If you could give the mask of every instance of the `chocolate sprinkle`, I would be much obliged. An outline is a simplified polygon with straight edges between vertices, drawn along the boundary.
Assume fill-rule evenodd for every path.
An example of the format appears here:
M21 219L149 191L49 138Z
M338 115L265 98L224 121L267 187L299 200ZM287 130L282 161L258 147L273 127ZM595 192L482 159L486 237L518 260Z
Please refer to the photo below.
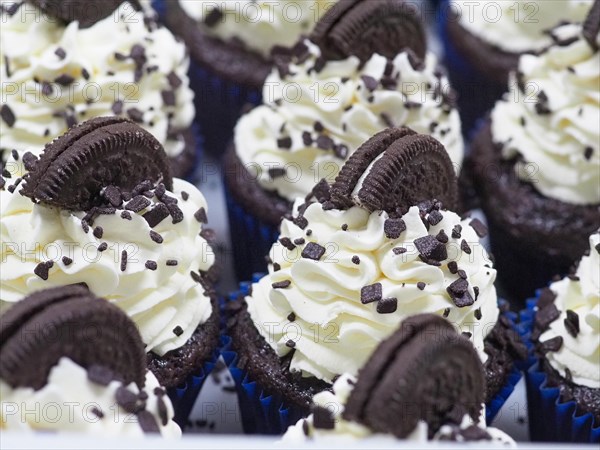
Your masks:
M477 320L481 320L482 317L481 308L477 308L474 312L474 315Z
M434 210L428 215L427 219L430 225L434 226L435 225L436 225L443 220L443 216L438 210Z
M311 259L317 261L324 255L326 249L320 245L315 243L309 242L303 250L301 254L302 258Z
M572 337L576 338L580 331L580 327L579 318L578 314L571 310L566 310L566 317L564 320L564 324L567 331Z
M458 267L456 262L454 261L450 261L447 266L450 272L450 273L455 274L458 272Z
M166 260L166 265L169 266L176 266L178 265L178 261L174 259L170 259Z
M445 260L448 257L446 247L433 236L429 235L421 238L416 239L414 243L417 249L420 253L427 261L437 261L437 262Z
M62 47L58 47L55 51L54 53L62 60L63 59L66 57L66 53L64 49Z
M133 198L126 204L125 209L137 213L148 207L152 203L149 199L142 195L137 195Z
M445 308L443 312L443 317L446 318L449 316L450 312L450 308Z
M448 237L443 229L441 229L439 233L436 235L436 239L440 242L444 244L448 243L449 239Z
M277 139L277 144L278 148L285 149L290 149L292 145L292 141L291 137L283 137L285 138L281 138Z
M426 286L427 285L423 282L418 282L417 284L417 288L420 290L424 290Z
M96 238L101 239L103 235L103 229L101 226L97 226L93 231L93 234Z
M585 159L589 161L591 158L593 154L593 148L589 146L587 146L584 150L584 155Z
M468 282L461 278L459 278L447 287L447 291L456 306L460 308L474 304L474 300L468 291Z
M132 220L132 218L131 214L127 211L122 211L120 217L123 219L128 220Z
M286 346L290 348L295 348L296 344L293 340L289 339L286 343Z
M159 244L163 243L163 239L161 235L153 230L150 230L149 234L151 239L155 242Z
M356 255L355 254L352 258L352 263L356 265L359 265L360 263L360 258Z
M66 256L64 256L63 255L62 260L63 265L68 266L71 264L72 264L73 260L70 258Z
M145 263L145 267L150 270L155 270L157 269L157 265L156 261L151 260L147 260Z
M456 239L460 239L461 237L462 226L459 224L455 226L454 226L451 234L452 238Z
M183 330L181 326L177 325L172 331L177 337L181 336L183 334Z
M98 253L99 252L102 252L106 250L108 248L108 244L106 242L102 242L97 248Z
M473 228L476 233L478 237L482 238L486 236L488 233L488 228L478 219L476 218L472 220L471 221L469 225Z
M463 239L460 246L462 251L463 251L467 254L471 254L471 249L467 242Z
M123 273L126 269L127 265L127 260L128 254L126 250L123 250L121 253L121 258L120 269Z
M48 261L42 262L37 265L34 269L34 273L38 276L44 281L48 280L49 274L49 270L53 267L54 263L51 259Z
M296 316L294 312L291 312L287 317L287 318L290 322L294 322L296 320Z
M290 286L291 285L291 281L289 280L285 280L283 281L272 283L272 288L275 289L284 289Z
M151 228L153 228L161 222L167 217L169 216L169 209L162 203L158 203L149 211L144 214L143 217Z
M376 311L380 314L387 314L395 312L397 309L397 298L393 297L389 297L391 298L386 298L379 300L376 307Z
M365 86L369 92L373 92L377 87L379 83L376 79L372 77L367 75L362 75L361 78Z
M13 126L16 120L15 116L13 112L9 106L7 104L3 104L1 108L0 109L0 116L3 120L9 127Z
M199 208L194 214L194 218L200 223L205 224L208 222L206 211L204 207Z
M382 298L382 287L381 283L377 283L361 287L361 304L368 304L376 301L380 301Z
M392 250L395 255L399 255L407 252L407 249L403 247L396 247L392 249Z
M291 240L287 237L284 237L279 239L279 243L289 250L289 251L293 251L296 247Z
M137 413L137 419L140 426L143 431L148 434L153 433L160 433L160 430L153 415L148 411L144 410Z
M63 86L67 86L73 83L76 80L70 75L66 74L62 74L58 77L54 79L55 82Z
M333 415L329 409L319 406L315 406L313 409L313 424L315 429L334 429L335 425L335 420Z
M402 232L406 230L406 226L405 222L401 219L387 219L384 223L384 233L388 239L398 239Z

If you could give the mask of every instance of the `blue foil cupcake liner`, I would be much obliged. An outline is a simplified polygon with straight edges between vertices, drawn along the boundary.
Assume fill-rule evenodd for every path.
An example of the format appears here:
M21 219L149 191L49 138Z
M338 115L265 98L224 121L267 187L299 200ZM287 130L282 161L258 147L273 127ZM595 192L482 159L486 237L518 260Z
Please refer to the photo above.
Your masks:
M475 125L478 119L494 106L495 102L502 97L503 93L507 90L507 86L500 85L479 72L476 66L471 64L463 57L450 39L447 28L447 18L451 2L450 0L440 0L438 12L436 16L438 33L443 46L444 64L447 69L451 85L459 96L457 102L461 119L463 135L467 137ZM477 91L477 95L472 94Z
M528 300L526 309L521 312L521 322L519 326L523 329L528 331L527 338L527 343L530 353L530 360L533 364L526 373L527 393L531 441L551 442L600 443L600 423L595 423L591 413L583 413L579 411L575 401L561 402L559 388L547 386L547 375L541 368L539 362L533 354L534 344L530 338L536 311L535 309L539 295L539 290L536 298Z
M527 361L516 361L508 376L504 385L486 405L486 422L489 426L495 418L502 407L513 392L517 384L522 378L522 372L531 364ZM526 334L517 324L519 317L517 313L510 311L500 312L508 319L512 330L517 333L525 344ZM506 300L498 299L499 307L507 304Z
M195 93L196 119L201 127L204 138L205 149L209 154L219 157L223 155L233 136L233 130L237 121L246 105L259 105L262 101L262 92L230 81L218 76L209 69L202 66L191 59L189 73L190 85Z
M273 244L277 239L279 235L279 229L264 223L247 211L239 204L235 200L227 188L225 186L225 195L229 219L230 235L234 261L234 268L238 280L249 280L255 273L266 271L267 265L266 258Z
M212 371L220 354L217 348L210 359L204 363L202 367L190 374L182 384L176 387L168 389L167 393L174 407L174 420L184 432L188 422L188 419L198 396L207 377Z
M232 348L232 340L230 336L224 335L221 353L235 382L244 432L250 434L280 435L284 433L288 427L294 424L305 415L301 411L288 404L281 398L268 392L245 371L237 366L238 354ZM258 274L253 275L253 281L240 283L239 290L230 294L229 299L233 301L241 295L247 295L252 284L260 279L264 274Z

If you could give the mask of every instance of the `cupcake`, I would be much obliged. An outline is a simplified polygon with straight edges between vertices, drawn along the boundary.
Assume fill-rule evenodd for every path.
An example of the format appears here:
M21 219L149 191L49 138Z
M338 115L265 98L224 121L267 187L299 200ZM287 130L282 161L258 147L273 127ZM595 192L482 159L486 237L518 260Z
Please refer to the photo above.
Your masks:
M506 90L510 72L517 69L520 56L524 54L535 54L543 51L553 44L565 42L561 36L549 31L559 24L568 23L582 23L592 4L592 0L555 0L550 5L546 2L519 0L512 2L483 1L475 4L464 0L443 0L438 13L445 56L445 64L448 68L451 82L459 94L458 100L464 133L469 133L477 119L493 106Z
M248 279L253 272L266 269L262 259L277 236L276 228L282 216L289 212L294 201L309 194L314 184L323 178L332 183L345 160L366 140L378 131L393 126L407 125L422 133L429 133L444 143L458 172L462 160L463 148L458 111L451 106L452 94L446 79L438 68L435 55L425 53L424 42L416 41L411 45L415 51L380 40L366 41L341 56L331 47L333 39L352 24L352 15L342 15L335 27L323 33L321 28L308 39L300 40L289 57L278 59L278 69L272 72L265 83L263 104L241 117L236 127L233 144L226 155L224 165L225 181L229 194L230 227L237 260L245 262L236 267L239 279ZM412 29L403 21L398 21L397 32L401 35ZM336 13L337 5L329 12Z
M2 241L0 269L0 311L10 311L26 295L44 288L83 283L96 295L121 308L138 327L147 353L147 364L160 383L174 394L191 396L198 392L205 363L212 361L217 344L219 323L217 299L212 286L214 279L214 255L205 237L206 205L204 197L193 185L183 180L171 177L168 159L160 143L147 131L126 119L110 117L92 119L79 125L46 146L38 159L31 153L11 155L0 181L0 234ZM181 418L181 409L192 405L176 403L177 419Z
M2 357L0 363L0 428L3 433L10 432L29 433L33 432L72 433L100 436L143 436L147 434L159 434L164 437L177 438L182 432L173 420L173 408L164 389L153 374L146 369L144 345L134 323L121 309L95 296L83 285L70 285L38 291L24 298L0 318L1 347Z
M482 403L485 393L485 380L480 360L471 343L457 333L447 321L433 314L422 314L407 318L394 333L379 345L365 365L360 370L357 378L348 374L341 375L333 385L333 392L325 391L315 395L311 415L289 428L282 439L283 443L295 444L305 442L325 443L357 441L363 444L373 441L393 445L401 440L422 444L432 441L477 442L481 445L489 444L516 447L515 441L498 429L486 428L485 421L478 413L483 407Z
M528 372L528 390L531 431L533 440L551 441L600 442L600 353L600 229L590 236L588 250L574 273L552 284L540 292L535 309L532 337L537 363Z
M389 128L379 133L360 147L344 165L334 184L330 186L324 180L316 185L310 198L296 201L293 215L281 221L281 236L271 249L267 274L251 286L247 295L233 296L227 306L229 316L228 332L232 339L231 348L239 356L235 365L247 379L240 387L240 401L251 403L252 395L245 387L255 381L257 391L273 397L273 405L287 407L299 417L306 412L315 393L328 389L339 374L348 373L355 376L376 348L408 317L418 313L431 313L445 318L470 339L484 364L487 382L486 403L495 407L490 412L490 419L510 392L517 361L525 357L526 350L510 324L509 318L500 313L494 282L497 273L479 239L485 235L485 227L478 219L462 219L451 210L456 207L458 191L454 169L445 148L432 137L418 134L407 128Z
M496 105L472 144L473 175L490 228L492 249L496 258L500 281L510 300L520 305L555 274L566 274L570 266L581 257L586 248L586 237L600 226L600 131L598 125L600 114L598 91L600 87L600 56L598 52L600 19L600 8L596 8L585 26L565 25L552 30L552 34L561 37L562 45L555 45L538 55L525 55L521 58L518 71L513 75L510 92ZM529 93L530 88L536 89L534 94Z
M360 47L357 37L363 38L359 31L367 23L379 23L381 30L386 30L385 40L403 46L416 39L424 42L423 33L420 29L399 37L389 19L396 20L401 16L405 26L413 31L416 13L409 3L402 0L382 0L375 2L356 0L309 0L297 1L285 0L276 2L241 0L219 2L186 0L166 1L166 22L173 31L181 36L190 49L192 64L190 75L198 100L204 106L198 109L198 118L205 135L206 149L216 155L222 156L231 138L234 125L246 104L260 104L265 80L273 67L275 54L288 51L300 38L320 29L325 30L337 21L338 15L345 14L351 17L350 26L344 30L337 43L346 49Z
M132 2L108 1L84 2L77 0L66 2L30 1L18 3L2 0L0 70L4 84L0 118L2 122L0 133L2 160L6 161L11 150L28 151L38 155L45 145L76 124L95 117L116 115L129 118L149 131L163 144L171 163L173 173L179 176L187 175L195 165L197 142L193 126L195 111L187 74L189 61L184 45L176 40L169 30L159 25L147 2Z

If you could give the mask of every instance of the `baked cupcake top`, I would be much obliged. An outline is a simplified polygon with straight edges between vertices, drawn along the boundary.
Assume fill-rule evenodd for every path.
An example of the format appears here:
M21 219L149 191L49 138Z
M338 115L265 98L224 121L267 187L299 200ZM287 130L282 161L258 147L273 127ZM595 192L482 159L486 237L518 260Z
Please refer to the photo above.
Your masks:
M554 36L547 31L564 21L573 22L582 22L593 2L589 0L553 0L551 7L543 1L516 0L512 2L484 0L475 4L466 0L453 0L445 11L456 13L459 24L469 32L486 42L504 51L513 53L532 52L543 50L554 42Z
M24 295L43 288L84 282L92 291L123 309L138 327L147 351L162 355L183 345L199 325L210 317L212 310L205 274L214 263L214 255L203 233L207 207L203 195L190 183L170 176L166 155L157 140L137 125L121 118L96 118L79 125L47 146L38 160L31 154L14 153L4 169L0 192L1 278L0 297L3 310L19 302Z
M0 112L1 121L0 138L5 161L10 150L29 151L38 155L44 145L63 133L72 125L97 116L117 115L130 118L152 133L164 146L169 157L176 157L184 151L185 144L181 133L189 128L195 115L192 92L189 87L187 72L189 62L184 45L176 40L169 30L159 25L148 1L142 2L144 8L138 12L130 2L123 2L114 12L82 29L78 21L65 22L44 14L36 5L26 2L19 3L3 0L0 55L0 69L6 88Z
M564 202L583 205L600 203L600 133L597 125L600 121L600 54L598 50L600 39L597 32L587 36L580 25L568 24L553 29L550 34L557 39L557 43L538 55L523 55L520 59L518 71L511 76L510 92L495 106L491 114L492 123L491 128L493 141L500 146L504 158L509 159L517 158L516 173L524 181L529 182L543 195Z
M421 133L430 134L443 143L458 171L463 158L463 143L460 130L460 117L451 102L452 94L447 79L438 68L435 56L428 53L422 61L410 51L401 52L391 59L374 52L365 62L354 56L335 60L326 60L320 47L306 39L297 45L288 61L281 61L268 77L263 88L263 104L241 117L235 129L234 143L237 155L246 168L256 173L258 181L264 189L277 192L280 196L290 201L308 194L315 183L323 177L332 183L345 160L369 137L387 127L407 125Z
M151 373L146 370L144 346L133 322L118 308L92 295L87 288L80 285L72 285L39 291L25 298L1 319L2 351L3 358L0 364L0 397L2 404L0 415L0 427L3 431L10 430L22 432L76 432L102 436L142 436L146 433L158 433L166 437L177 437L181 435L179 427L172 421L173 409L166 392ZM48 413L34 414L30 412L42 410ZM54 338L50 338L48 332L51 328Z
M324 180L316 186L307 202L298 199L293 209L293 216L282 220L280 240L271 248L269 274L253 285L251 295L246 298L249 313L261 334L280 357L293 352L289 369L330 382L338 375L345 372L355 375L381 341L390 335L404 319L417 313L428 312L444 317L462 331L468 333L482 360L486 360L483 341L495 324L499 315L494 280L497 272L479 240L487 231L477 219L462 219L450 210L456 205L457 191L454 168L443 146L429 136L419 135L408 129L390 128L373 137L351 156L331 188Z
M542 302L539 310L545 310L540 314L551 319L539 339L540 344L548 349L545 356L549 363L561 376L578 385L600 390L600 375L598 371L600 362L600 229L589 238L590 250L580 261L575 273L551 284L546 295L553 303Z
M276 46L292 46L302 34L307 34L311 32L318 21L337 0L306 0L300 1L284 0L275 2L262 0L227 0L223 1L201 0L177 0L186 14L197 22L200 29L209 35L230 42L234 45L241 45L259 54L267 60L270 56L271 50Z
M485 427L485 420L476 414L481 407L472 408L483 396L483 376L480 362L470 343L463 337L458 336L450 324L435 315L424 314L408 318L399 329L378 347L357 377L345 373L335 381L332 392L324 391L315 395L312 414L289 428L283 437L283 443L310 441L322 443L339 439L364 441L375 437L380 443L389 440L391 444L399 439L423 443L429 441L478 441L515 447L514 441L499 430ZM445 379L436 385L436 377ZM446 390L446 383L452 384L453 388ZM415 400L413 392L420 397ZM450 369L451 359L455 364ZM420 371L410 373L418 367Z

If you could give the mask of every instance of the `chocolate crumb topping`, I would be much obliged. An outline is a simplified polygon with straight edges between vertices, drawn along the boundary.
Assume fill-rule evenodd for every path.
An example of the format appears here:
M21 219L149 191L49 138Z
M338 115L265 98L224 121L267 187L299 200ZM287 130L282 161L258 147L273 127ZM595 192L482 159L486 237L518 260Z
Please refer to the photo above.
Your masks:
M324 254L326 249L320 245L312 242L309 242L302 251L301 256L304 258L311 259L317 261L319 261Z
M388 298L384 298L378 301L376 308L376 311L380 314L389 314L395 312L397 309L397 298L393 297Z
M54 263L51 259L48 261L42 262L37 265L34 269L34 273L44 281L48 280L49 274L49 270L53 267Z
M360 263L360 258L356 255L355 254L352 258L352 263L356 265L359 265Z
M272 283L272 288L275 289L284 289L290 286L291 285L291 281L289 280L283 280L283 281Z
M405 222L401 219L387 219L384 223L384 233L388 239L398 239L402 232L406 230L406 226Z
M147 260L145 263L145 267L150 270L154 270L153 271L157 269L157 265L156 261L151 260Z
M571 310L566 310L566 317L564 320L564 324L567 331L572 337L577 338L580 331L579 317L577 313Z
M173 331L173 335L174 334L178 337L182 335L183 334L183 330L181 326L177 325L172 331Z
M377 283L361 287L361 303L366 304L381 300L382 298L382 287L381 283Z

